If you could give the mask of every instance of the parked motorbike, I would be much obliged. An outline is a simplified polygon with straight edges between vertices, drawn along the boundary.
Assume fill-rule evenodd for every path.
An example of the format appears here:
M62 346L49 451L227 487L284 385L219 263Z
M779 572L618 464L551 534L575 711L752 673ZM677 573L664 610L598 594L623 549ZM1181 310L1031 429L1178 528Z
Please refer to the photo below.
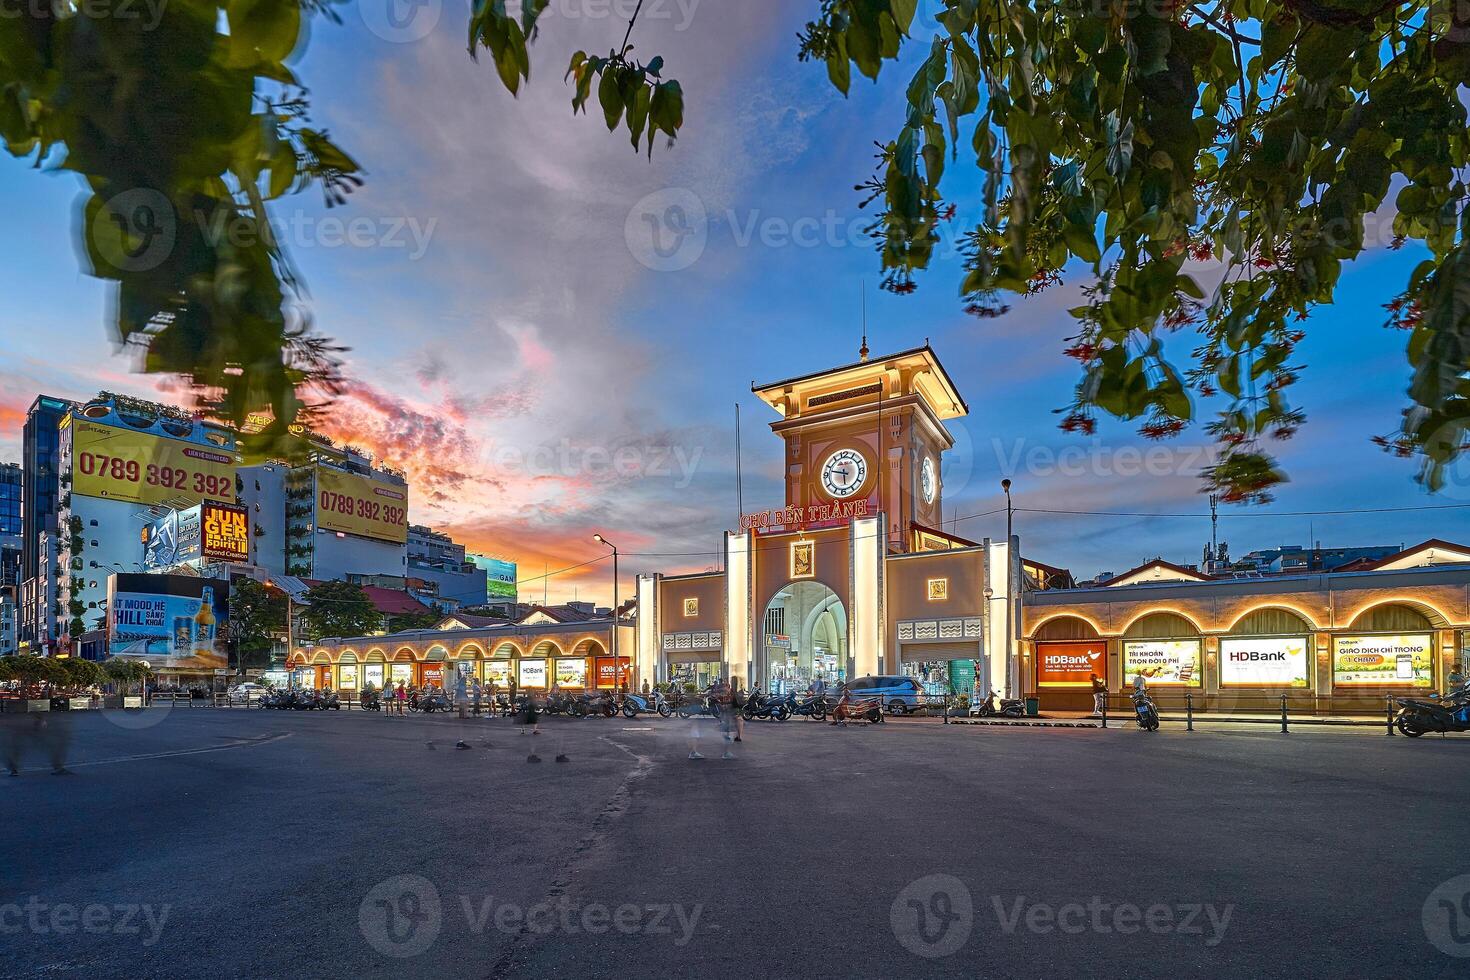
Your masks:
M334 690L322 692L318 692L316 708L319 710L341 710L341 703L338 693Z
M997 690L991 690L988 695L972 713L979 717L1004 717L1019 718L1025 716L1025 702L1021 699L1002 699Z
M545 704L545 712L550 715L571 714L571 709L577 697L567 692L557 691L549 695Z
M765 720L786 720L789 716L789 709L786 699L775 695L762 694L758 688L754 688L747 697L742 713L746 721L758 719Z
M1470 692L1462 691L1443 697L1415 698L1395 698L1400 709L1395 721L1397 729L1405 736L1416 738L1428 733L1461 733L1470 731Z
M622 712L624 716L630 719L636 718L639 713L656 713L665 718L670 717L673 713L673 709L661 691L655 691L648 695L629 694L624 697L622 707Z
M1160 726L1159 714L1153 701L1146 691L1139 691L1131 695L1139 727L1143 730L1152 732L1158 730Z
M791 715L803 716L818 721L825 720L830 708L825 694L814 694L798 699L794 695L788 696L788 707Z
M574 700L569 712L574 717L586 717L590 715L611 718L617 714L617 706L610 691L598 693L585 693Z
M368 711L381 711L383 706L382 697L381 692L374 688L368 688L360 692L360 698L359 702L362 709Z
M417 693L410 701L408 706L410 711L416 712L431 713L438 711L449 712L452 708L452 703L445 693L437 691Z

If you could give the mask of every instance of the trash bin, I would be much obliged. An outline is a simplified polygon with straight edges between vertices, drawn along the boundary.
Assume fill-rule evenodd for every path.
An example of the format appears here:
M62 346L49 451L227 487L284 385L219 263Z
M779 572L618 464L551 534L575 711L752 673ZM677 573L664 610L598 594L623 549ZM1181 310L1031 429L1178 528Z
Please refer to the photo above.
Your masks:
M1029 696L1025 698L1025 710L1027 717L1037 717L1039 714L1039 698L1035 696Z

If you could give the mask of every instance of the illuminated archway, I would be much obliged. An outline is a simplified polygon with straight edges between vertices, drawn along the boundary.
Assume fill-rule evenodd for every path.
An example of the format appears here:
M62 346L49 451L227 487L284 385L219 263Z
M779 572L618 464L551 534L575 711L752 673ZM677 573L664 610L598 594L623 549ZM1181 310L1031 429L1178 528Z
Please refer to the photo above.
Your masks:
M832 687L846 679L848 656L848 617L840 597L832 589L818 581L806 580L787 584L772 597L761 619L761 639L765 660L765 682L772 693L806 689L818 677Z

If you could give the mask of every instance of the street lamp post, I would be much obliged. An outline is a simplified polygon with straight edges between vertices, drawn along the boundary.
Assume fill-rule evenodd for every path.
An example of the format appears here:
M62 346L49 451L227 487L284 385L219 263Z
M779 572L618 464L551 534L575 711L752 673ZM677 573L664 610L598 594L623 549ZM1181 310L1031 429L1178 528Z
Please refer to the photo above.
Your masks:
M1006 542L1008 563L1007 574L1007 597L1006 601L1008 626L1007 656L1008 660L1007 679L1008 695L1013 698L1021 695L1021 683L1019 657L1021 580L1019 555L1014 543L1013 503L1011 494L1012 480L1002 479L1001 486L1006 498L1007 528Z
M619 685L622 672L618 649L619 643L618 629L619 623L619 552L616 546L599 533L593 535L595 541L611 549L613 562L613 598L611 644L611 654L614 666L615 690Z

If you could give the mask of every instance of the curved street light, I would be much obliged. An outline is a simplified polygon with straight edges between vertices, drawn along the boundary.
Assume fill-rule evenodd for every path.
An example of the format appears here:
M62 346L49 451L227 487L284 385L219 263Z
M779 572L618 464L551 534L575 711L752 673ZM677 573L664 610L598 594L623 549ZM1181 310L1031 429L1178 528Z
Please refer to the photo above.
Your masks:
M618 649L619 604L618 560L619 556L618 548L600 533L596 533L592 536L594 541L611 549L613 561L613 597L611 643L611 655L614 662L614 672L615 688L619 686L619 682L622 672Z

